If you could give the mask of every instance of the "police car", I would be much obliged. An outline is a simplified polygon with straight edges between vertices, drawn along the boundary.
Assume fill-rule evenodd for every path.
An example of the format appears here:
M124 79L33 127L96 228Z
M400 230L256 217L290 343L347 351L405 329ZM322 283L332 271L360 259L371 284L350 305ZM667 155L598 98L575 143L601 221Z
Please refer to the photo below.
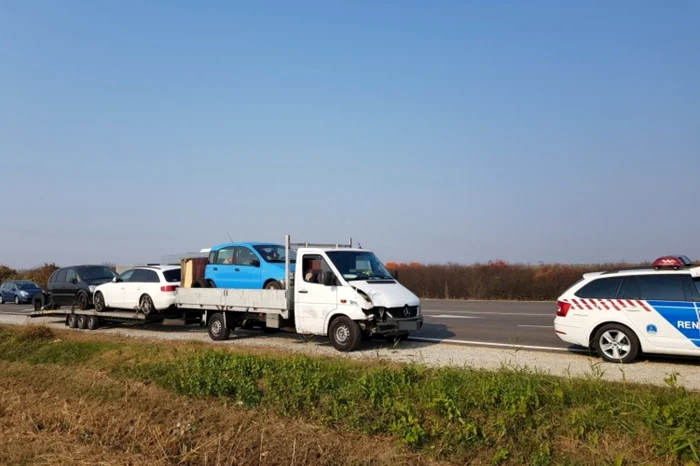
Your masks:
M556 335L565 342L594 349L604 359L611 362L630 363L641 353L700 356L700 266L694 266L686 256L664 256L654 261L652 268L620 271L588 273L558 298L554 327Z

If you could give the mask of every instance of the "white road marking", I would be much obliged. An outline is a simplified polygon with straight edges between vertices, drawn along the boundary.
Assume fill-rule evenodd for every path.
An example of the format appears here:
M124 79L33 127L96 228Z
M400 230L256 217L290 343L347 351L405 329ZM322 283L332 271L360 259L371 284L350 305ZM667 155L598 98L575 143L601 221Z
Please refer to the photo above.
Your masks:
M504 347L518 349L527 349L553 351L566 351L584 353L588 353L588 350L579 348L567 348L542 346L522 345L499 343L462 340L448 339L443 339L409 336L407 339L415 341L421 341L443 343L484 346Z
M426 313L425 317L444 318L451 318L472 319L483 319L483 317L471 316L451 315L447 314L435 315L427 315Z
M554 326L552 325L518 325L518 327L523 327L540 328L554 328Z
M555 313L507 313L499 312L477 311L469 311L451 310L453 311L444 310L422 309L422 314L427 315L431 312L446 312L457 313L472 314L495 315L504 315L527 316L534 316L553 317Z

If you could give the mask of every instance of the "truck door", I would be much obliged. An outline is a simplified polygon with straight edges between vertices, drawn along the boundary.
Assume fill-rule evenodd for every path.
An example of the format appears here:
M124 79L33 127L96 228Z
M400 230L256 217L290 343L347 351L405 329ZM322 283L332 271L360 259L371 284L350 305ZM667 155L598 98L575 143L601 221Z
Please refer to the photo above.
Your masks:
M295 283L295 316L297 332L302 333L320 335L323 331L324 323L327 316L338 307L338 294L337 279L332 286L324 286L322 278L324 273L333 271L321 254L305 254L296 260L297 268L301 263L301 279Z
M698 318L697 301L697 290L689 274L659 274L655 273L640 275L629 278L621 290L620 297L625 300L626 307L625 311L637 327L638 331L648 339L651 343L659 348L678 349L691 349L695 347L700 347L700 323Z

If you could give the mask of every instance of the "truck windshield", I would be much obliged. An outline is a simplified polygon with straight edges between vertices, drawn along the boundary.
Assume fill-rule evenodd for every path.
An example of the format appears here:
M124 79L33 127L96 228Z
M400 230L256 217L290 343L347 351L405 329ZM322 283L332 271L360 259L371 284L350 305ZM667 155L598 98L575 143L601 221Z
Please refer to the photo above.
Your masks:
M262 256L265 261L273 263L284 263L286 259L285 247L277 245L257 245L253 248ZM296 262L296 252L292 249L290 257L290 262Z
M326 254L346 280L350 281L357 280L378 280L393 279L390 273L376 256L370 252L348 251L327 251Z

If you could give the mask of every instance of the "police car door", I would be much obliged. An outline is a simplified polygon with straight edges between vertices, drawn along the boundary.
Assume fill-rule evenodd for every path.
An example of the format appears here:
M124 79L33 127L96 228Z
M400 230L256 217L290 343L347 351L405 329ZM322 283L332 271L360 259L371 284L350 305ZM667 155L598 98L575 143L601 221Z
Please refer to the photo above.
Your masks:
M660 349L689 350L700 350L700 322L698 316L697 291L689 274L673 274L653 273L627 277L621 288L618 296L625 304L624 310L639 332L653 345Z

